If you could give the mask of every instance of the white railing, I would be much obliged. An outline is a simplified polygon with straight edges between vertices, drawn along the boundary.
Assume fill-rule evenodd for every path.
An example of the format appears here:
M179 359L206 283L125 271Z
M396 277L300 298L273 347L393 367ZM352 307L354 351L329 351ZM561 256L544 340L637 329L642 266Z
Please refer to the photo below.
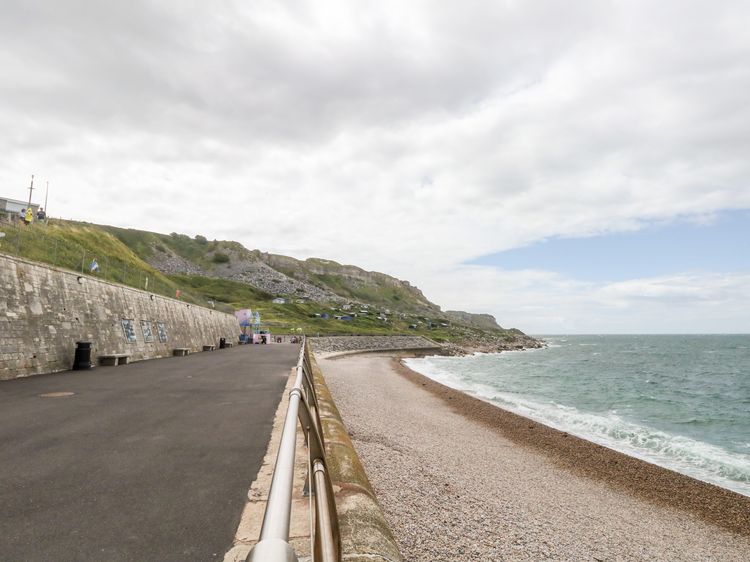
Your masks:
M298 420L304 432L308 455L308 480L311 498L310 504L311 516L314 522L311 538L312 561L317 562L341 562L341 546L337 515L331 482L325 459L325 449L309 355L309 347L304 337L296 369L295 383L289 395L289 402L259 541L249 553L246 562L294 562L299 559L289 544L289 534L292 498L297 425Z

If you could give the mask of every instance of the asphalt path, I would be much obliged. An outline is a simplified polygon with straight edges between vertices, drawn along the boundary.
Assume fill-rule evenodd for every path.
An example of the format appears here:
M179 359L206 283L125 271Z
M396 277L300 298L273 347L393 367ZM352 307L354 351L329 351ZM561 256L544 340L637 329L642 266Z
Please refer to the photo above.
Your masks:
M221 560L232 543L250 484L257 474L270 437L272 422L291 368L295 365L299 348L292 344L248 345L187 356L138 362L128 365L0 381L0 561L192 561Z

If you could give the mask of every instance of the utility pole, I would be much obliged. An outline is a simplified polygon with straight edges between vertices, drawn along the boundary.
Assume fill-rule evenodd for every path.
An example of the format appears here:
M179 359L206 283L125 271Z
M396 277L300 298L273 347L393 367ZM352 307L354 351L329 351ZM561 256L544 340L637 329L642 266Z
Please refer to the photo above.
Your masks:
M31 207L32 195L32 193L34 189L33 184L34 180L34 176L32 173L31 178L31 180L30 187L28 188L30 192L29 196L28 207L29 209Z
M45 218L45 222L47 222L48 211L47 210L48 193L49 189L49 181L47 181L46 184L45 202L44 206Z

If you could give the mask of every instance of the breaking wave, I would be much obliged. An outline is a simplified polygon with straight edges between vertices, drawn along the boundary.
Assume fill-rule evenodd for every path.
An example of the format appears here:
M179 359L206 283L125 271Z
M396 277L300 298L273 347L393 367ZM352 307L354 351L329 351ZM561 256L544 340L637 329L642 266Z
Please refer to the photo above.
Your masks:
M408 367L444 385L466 393L543 424L643 460L737 492L750 497L750 454L729 451L721 447L684 436L653 428L625 418L615 409L602 413L588 413L568 404L561 404L551 400L547 402L521 394L507 391L476 380L477 366L470 367L465 370L457 367L455 358L445 365L428 358L404 360ZM698 419L685 419L681 424L700 423Z

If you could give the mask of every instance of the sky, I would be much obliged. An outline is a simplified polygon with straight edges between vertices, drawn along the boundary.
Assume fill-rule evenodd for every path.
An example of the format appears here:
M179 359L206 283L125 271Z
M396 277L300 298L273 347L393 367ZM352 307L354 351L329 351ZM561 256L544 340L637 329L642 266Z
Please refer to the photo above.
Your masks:
M316 256L383 272L411 282L443 308L492 313L501 325L535 333L750 333L750 268L746 246L750 238L750 3L744 1L644 0L347 1L134 1L124 2L0 0L0 196L26 200L31 173L36 177L35 199L41 202L49 181L49 215L111 225L240 241L248 247L304 258Z

